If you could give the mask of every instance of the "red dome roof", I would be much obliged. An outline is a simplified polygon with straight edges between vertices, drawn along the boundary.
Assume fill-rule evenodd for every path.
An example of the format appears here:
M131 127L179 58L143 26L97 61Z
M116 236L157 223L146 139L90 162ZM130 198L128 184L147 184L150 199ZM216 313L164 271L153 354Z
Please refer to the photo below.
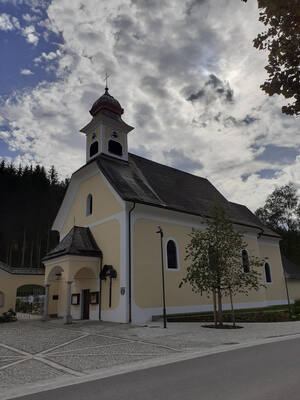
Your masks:
M124 111L119 102L112 96L108 93L108 88L105 88L105 92L100 98L95 101L91 108L90 113L93 117L94 116L103 109L105 109L115 113L116 114L120 116L122 115Z

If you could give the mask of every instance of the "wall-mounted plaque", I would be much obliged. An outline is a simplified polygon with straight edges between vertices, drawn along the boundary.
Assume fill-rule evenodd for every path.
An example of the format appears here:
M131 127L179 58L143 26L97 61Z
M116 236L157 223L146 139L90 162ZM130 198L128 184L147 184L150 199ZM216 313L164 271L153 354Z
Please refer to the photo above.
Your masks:
M79 305L80 303L80 294L78 293L79 294L75 293L77 294L72 294L71 300L71 304L74 305Z
M98 304L99 302L99 292L90 292L90 304Z

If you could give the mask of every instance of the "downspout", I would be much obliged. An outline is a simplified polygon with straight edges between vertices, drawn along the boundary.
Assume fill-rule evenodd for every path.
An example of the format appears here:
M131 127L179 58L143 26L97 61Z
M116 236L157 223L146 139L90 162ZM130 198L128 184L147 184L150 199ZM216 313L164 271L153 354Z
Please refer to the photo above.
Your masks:
M285 283L286 292L287 296L288 306L289 318L292 319L292 313L291 309L290 298L288 289L288 285L286 273L284 269L283 263L282 261L283 272Z
M101 307L102 301L101 297L102 291L102 281L100 277L101 275L102 270L103 256L102 256L99 261L100 266L99 277L99 321L101 321Z
M129 234L128 243L128 247L129 245L128 252L128 263L129 281L128 289L129 305L129 323L133 322L132 321L132 274L131 255L131 214L134 209L136 205L136 203L134 200L132 208L129 210L128 217L128 236Z

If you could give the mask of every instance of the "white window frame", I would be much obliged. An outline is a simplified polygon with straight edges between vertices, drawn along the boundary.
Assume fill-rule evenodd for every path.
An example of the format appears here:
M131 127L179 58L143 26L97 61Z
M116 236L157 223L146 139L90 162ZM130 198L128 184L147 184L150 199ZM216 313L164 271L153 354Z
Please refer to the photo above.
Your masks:
M267 261L265 261L264 264L264 271L265 279L265 283L268 285L272 284L272 275L270 263ZM269 282L267 281L266 270L266 264L268 264L269 268L270 275L271 281Z
M109 137L107 140L107 153L112 156L117 157L122 159L124 156L124 152L123 145L119 139L118 137L117 140L113 137ZM118 143L121 147L122 151L122 155L119 155L110 151L109 150L109 142L112 141Z
M90 192L86 198L86 215L87 217L93 214L93 196ZM92 202L92 207L90 207L90 198ZM91 212L89 212L90 210L90 208L92 208Z
M249 257L249 253L247 249L243 249L241 253L242 265L242 269L245 274L247 274L251 272L251 266ZM249 272L245 272L244 270L243 259L243 251L246 251L249 263Z
M89 146L88 153L89 159L92 159L98 155L99 155L100 146L99 141L96 136L95 138L93 138ZM95 154L91 156L90 153L91 146L95 143L96 141L98 144L98 150Z
M176 272L180 270L179 253L179 247L177 241L172 237L168 237L165 243L165 258L166 270L169 271L176 271ZM169 241L173 241L175 244L176 248L177 264L177 268L169 268L168 265L168 259L167 246Z

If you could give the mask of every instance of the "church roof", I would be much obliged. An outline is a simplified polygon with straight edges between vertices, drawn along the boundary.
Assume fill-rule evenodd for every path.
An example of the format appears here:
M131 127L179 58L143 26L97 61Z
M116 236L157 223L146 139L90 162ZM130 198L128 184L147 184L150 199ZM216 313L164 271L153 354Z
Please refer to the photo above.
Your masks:
M264 235L279 237L276 233L267 228L261 222L246 206L240 204L229 202L207 179L187 173L183 171L154 162L148 159L129 153L128 158L128 162L102 154L95 158L99 168L123 200L146 204L176 211L183 212L204 217L212 217L212 211L215 204L218 203L222 205L225 210L227 215L231 222L254 227L263 230Z
M73 255L93 257L102 257L102 253L97 244L89 228L77 226L74 226L61 242L43 258L43 261L58 257L65 255Z
M294 263L282 255L282 262L285 274L285 275L287 279L300 280L300 266Z

